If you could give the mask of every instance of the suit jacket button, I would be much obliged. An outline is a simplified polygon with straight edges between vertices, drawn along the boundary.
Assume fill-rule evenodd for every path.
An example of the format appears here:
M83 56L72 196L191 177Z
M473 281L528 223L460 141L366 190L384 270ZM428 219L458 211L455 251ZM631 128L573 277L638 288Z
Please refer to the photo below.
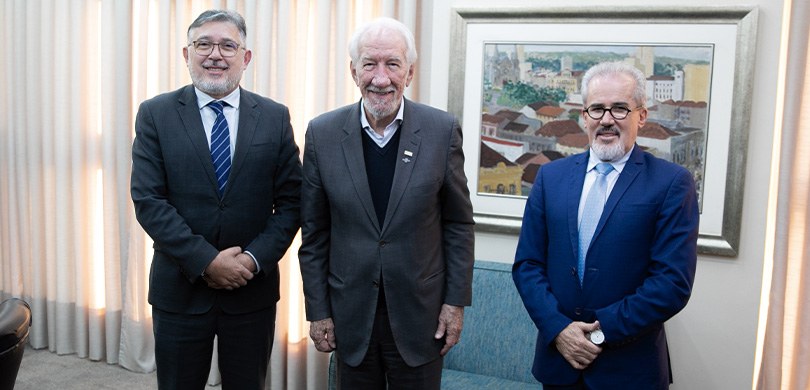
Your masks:
M582 315L582 309L580 308L576 308L575 311L575 315L580 316Z
M374 287L375 288L379 288L379 282L375 280L375 281L372 282L372 283Z
M379 241L379 247L384 247L388 244L387 243L386 241Z

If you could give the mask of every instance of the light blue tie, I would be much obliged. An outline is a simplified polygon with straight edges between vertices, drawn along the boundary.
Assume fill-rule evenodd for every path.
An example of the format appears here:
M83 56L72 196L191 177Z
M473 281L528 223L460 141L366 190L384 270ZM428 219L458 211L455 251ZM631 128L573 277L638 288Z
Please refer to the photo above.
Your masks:
M586 198L579 229L578 277L581 286L584 278L586 260L586 255L588 250L596 227L601 217L607 197L607 175L614 169L612 165L608 163L598 163L594 169L598 172L597 177Z
M213 101L207 105L216 113L216 118L212 129L210 150L211 150L212 161L216 172L219 194L222 195L227 182L231 165L229 127L223 112L224 108L223 103L219 101Z

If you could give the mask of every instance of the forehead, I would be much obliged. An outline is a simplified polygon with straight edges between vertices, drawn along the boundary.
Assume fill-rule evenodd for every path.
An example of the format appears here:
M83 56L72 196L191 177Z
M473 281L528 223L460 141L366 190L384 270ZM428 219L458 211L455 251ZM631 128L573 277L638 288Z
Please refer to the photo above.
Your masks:
M232 23L224 21L211 21L191 30L189 33L190 38L194 40L203 38L208 39L213 39L217 38L222 39L228 39L236 41L241 39L238 27Z
M397 32L388 30L369 31L358 44L360 58L372 58L376 59L383 58L397 58L404 61L406 56L406 43L404 37L401 37Z
M588 95L585 100L589 104L604 104L608 105L614 103L630 103L633 99L634 86L634 81L630 76L622 74L608 74L610 75L598 76L590 80L588 87Z

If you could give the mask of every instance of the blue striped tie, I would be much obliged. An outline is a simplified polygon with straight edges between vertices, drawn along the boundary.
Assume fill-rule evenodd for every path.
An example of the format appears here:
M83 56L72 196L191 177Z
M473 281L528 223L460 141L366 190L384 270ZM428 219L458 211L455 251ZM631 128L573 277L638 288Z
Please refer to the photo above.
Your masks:
M596 227L601 217L606 200L607 188L607 175L614 169L612 165L608 163L598 163L595 168L598 174L596 179L587 196L583 210L583 214L580 222L579 235L578 276L581 286L584 279L586 256L588 250Z
M211 155L217 178L219 194L222 195L226 186L231 165L229 128L223 110L223 102L217 101L213 101L207 105L216 113L216 118L212 129L211 138Z

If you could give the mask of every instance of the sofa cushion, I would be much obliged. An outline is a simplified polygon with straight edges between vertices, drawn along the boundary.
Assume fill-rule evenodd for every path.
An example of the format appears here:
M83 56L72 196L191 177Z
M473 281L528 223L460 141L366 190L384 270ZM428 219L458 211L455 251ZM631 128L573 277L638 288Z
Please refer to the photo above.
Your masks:
M538 390L543 388L539 383L528 383L488 376L453 370L443 369L442 376L441 390L474 390L483 389L508 390Z
M511 274L511 264L482 261L475 261L473 277L473 306L465 308L464 325L460 343L453 347L444 360L444 369L460 371L507 380L532 384L536 390L539 385L531 373L537 330L527 313L514 285Z

